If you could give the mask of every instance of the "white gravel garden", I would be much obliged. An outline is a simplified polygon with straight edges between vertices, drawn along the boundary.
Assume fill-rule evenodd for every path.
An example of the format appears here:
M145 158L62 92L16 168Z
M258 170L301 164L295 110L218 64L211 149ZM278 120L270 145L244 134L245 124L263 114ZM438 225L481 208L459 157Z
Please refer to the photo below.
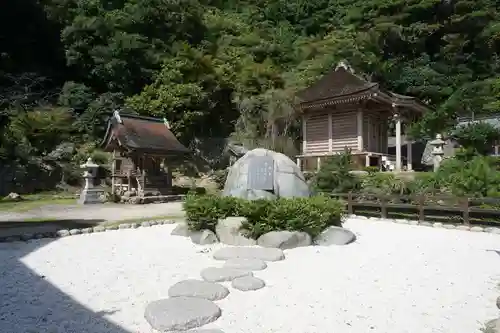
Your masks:
M439 332L470 333L479 332L484 322L499 316L495 301L500 292L500 254L500 234L474 232L370 221L350 218L343 225L356 234L356 242L343 246L308 246L263 253L253 252L253 257L240 260L246 254L240 249L227 250L227 244L197 245L185 237L171 235L175 225L165 225L78 235L56 239L43 239L0 244L0 333L141 333L158 332L151 327L151 308L156 301L196 292L208 323L195 332L258 333L323 333L327 332L432 333ZM208 293L204 283L192 282L177 283L184 280L202 280L201 275L208 284L218 284ZM250 272L237 278L227 276L244 266ZM207 302L215 305L208 309L204 307ZM231 253L239 253L237 258L230 258ZM159 318L164 326L168 320ZM213 317L210 311L220 312Z

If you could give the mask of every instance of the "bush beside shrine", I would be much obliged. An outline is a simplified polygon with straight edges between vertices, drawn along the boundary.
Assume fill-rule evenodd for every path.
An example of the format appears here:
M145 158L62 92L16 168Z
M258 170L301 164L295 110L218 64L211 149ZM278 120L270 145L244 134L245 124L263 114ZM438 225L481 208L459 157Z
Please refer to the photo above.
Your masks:
M322 196L317 196L309 198L281 198L274 200L255 200L251 201L237 198L211 195L192 195L187 195L184 206L190 230L196 231L208 229L214 232L219 219L234 216L246 217L246 221L242 226L243 232L249 237L255 239L266 233L273 231L304 231L314 238L330 226L340 226L344 215L344 205L337 200Z

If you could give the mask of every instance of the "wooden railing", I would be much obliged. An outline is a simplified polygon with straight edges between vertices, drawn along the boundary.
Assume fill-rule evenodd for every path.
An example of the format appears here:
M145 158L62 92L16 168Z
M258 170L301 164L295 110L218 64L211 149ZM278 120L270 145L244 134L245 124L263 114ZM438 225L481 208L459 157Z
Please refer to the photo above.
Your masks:
M333 193L329 196L344 200L348 214L354 214L367 215L367 213L380 215L381 218L387 218L391 215L400 214L413 215L416 220L423 222L437 218L442 219L448 217L460 218L461 222L466 225L477 224L500 225L500 198L470 198L441 195L384 195L372 193Z

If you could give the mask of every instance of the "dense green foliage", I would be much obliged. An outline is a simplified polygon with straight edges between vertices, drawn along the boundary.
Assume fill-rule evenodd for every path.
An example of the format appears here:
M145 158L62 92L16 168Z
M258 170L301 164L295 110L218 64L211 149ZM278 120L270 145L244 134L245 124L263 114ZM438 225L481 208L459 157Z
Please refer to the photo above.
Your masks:
M114 108L130 108L141 114L168 118L177 136L188 145L193 138L232 136L249 147L259 145L292 154L296 152L297 129L293 104L294 92L309 84L341 60L347 60L353 67L379 82L385 88L404 94L414 95L435 109L411 130L417 136L428 137L453 125L455 116L496 112L500 106L500 3L493 0L410 0L334 0L300 1L234 0L230 1L168 0L4 0L0 12L0 158L10 163L37 164L61 144L71 141L78 149L85 142L85 153L92 151L104 133L104 118Z
M404 176L391 173L370 172L366 175L350 175L349 181L338 182L338 174L347 174L351 168L349 164L341 163L349 157L337 158L328 160L321 165L330 172L318 172L313 179L313 183L318 190L325 193L346 193L350 191L357 193L363 193L377 195L449 195L478 198L485 197L500 197L500 176L498 158L481 156L465 150L458 153L456 157L444 160L437 172L408 174Z
M355 190L359 187L360 183L359 178L351 173L352 167L351 168L352 160L350 152L333 156L327 159L326 163L322 164L320 169L314 177L313 184L313 188L317 191L323 192L328 191L340 193L344 193Z
M336 200L321 196L306 198L298 198L288 199L282 198L275 200L257 200L251 201L230 197L224 197L208 195L189 195L184 202L184 207L190 230L201 230L206 229L214 231L218 220L231 216L239 216L246 217L247 221L242 227L244 232L250 237L256 239L267 232L284 230L293 231L304 231L314 237L329 226L340 226L343 216L344 206Z
M499 129L492 125L484 122L480 122L458 127L452 134L453 138L465 149L474 153L482 155L486 155L491 152L493 144L500 140L500 133Z

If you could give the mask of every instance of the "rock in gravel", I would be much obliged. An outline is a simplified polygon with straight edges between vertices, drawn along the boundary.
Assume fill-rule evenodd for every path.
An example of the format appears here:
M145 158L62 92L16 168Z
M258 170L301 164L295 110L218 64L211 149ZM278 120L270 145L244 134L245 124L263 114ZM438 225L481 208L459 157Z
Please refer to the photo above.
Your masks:
M70 235L70 231L66 229L61 229L63 230L58 230L56 233L58 237L65 237Z
M172 230L171 235L182 236L186 237L190 236L191 232L189 229L187 224L185 223L180 223Z
M149 222L142 222L141 225L141 227L150 227L152 224Z
M220 242L224 244L231 245L241 246L252 245L256 245L257 243L255 240L245 237L241 231L242 224L246 221L246 217L227 217L227 218L219 220L216 226L216 234Z
M313 243L310 235L304 232L294 231L273 231L265 234L259 237L257 241L257 244L263 247L270 248L290 249L298 247L309 246Z
M84 234L88 234L93 233L93 229L91 228L85 228L81 229L81 232Z
M355 241L356 237L354 233L347 229L341 227L331 226L323 231L315 240L315 244L324 246L335 245L345 245Z
M265 282L262 280L258 278L251 276L243 276L245 277L240 277L233 280L231 284L233 288L243 291L257 290L262 288L265 286Z
M108 226L105 226L105 229L108 230L117 230L118 228L118 226L116 225L112 225Z
M258 259L233 258L235 259L230 259L225 262L223 266L222 267L239 269L251 271L262 270L268 267L265 261Z
M500 318L496 319L495 319L488 321L485 325L485 330L483 330L483 332L488 333L500 333Z
M78 235L82 233L80 229L72 229L68 232L70 232L70 235Z
M105 230L105 228L101 226L97 226L93 228L93 230L95 233L100 232L104 232Z
M131 228L131 224L125 223L124 224L120 224L119 227L119 229L129 229Z
M484 228L483 227L475 226L473 227L472 228L471 226L470 231L475 232L484 232Z
M251 271L229 268L208 267L201 271L201 276L205 281L212 282L217 282L230 281L236 278L246 276L253 276L253 273Z
M35 238L35 235L31 233L25 233L27 234L22 234L20 237L22 241L27 241L32 239Z
M225 247L215 252L213 256L215 260L225 260L238 258L249 259L258 259L266 261L277 261L282 260L286 257L281 249L274 248L252 247Z
M208 230L201 230L203 231L192 232L190 236L192 242L196 244L203 245L213 244L218 242L217 236L212 231Z
M183 331L199 327L214 321L221 316L221 310L214 302L205 299L190 297L173 297L175 298L164 299L152 302L147 305L145 311L145 318L153 329L163 332L168 331Z
M229 294L229 290L221 284L210 282L191 279L178 282L169 288L168 293L169 297L178 297L182 296L191 297L201 298L213 301L224 299Z

